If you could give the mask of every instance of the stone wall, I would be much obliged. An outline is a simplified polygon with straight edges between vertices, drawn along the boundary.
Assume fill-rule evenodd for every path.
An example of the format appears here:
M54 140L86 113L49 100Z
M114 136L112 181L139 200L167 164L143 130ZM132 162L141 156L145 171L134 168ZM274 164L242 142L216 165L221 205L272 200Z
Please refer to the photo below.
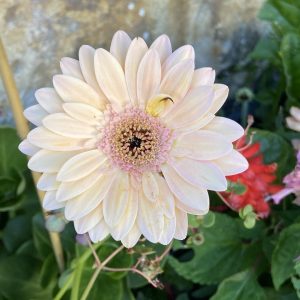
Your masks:
M89 44L95 47L108 47L113 34L117 29L122 29L128 32L132 37L141 36L149 43L160 34L165 33L170 36L174 48L186 43L192 44L196 49L197 66L212 66L219 71L225 69L233 63L242 60L254 45L261 30L261 26L256 16L264 0L139 0L134 1L114 0L1 0L0 5L0 25L2 38L7 50L21 96L26 106L34 101L33 96L34 90L43 86L51 86L51 76L59 71L59 59L64 56L77 57L77 51L81 44ZM11 121L6 96L0 84L0 123L6 123Z

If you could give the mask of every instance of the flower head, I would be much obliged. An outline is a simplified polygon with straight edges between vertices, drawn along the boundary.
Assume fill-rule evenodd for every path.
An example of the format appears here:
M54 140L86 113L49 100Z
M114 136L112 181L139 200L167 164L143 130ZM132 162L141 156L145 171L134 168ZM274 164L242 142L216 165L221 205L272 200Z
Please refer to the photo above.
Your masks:
M275 174L277 167L275 163L267 165L263 163L263 155L260 151L260 144L257 142L249 146L245 146L246 138L244 135L237 143L241 149L241 153L248 159L249 167L245 172L237 176L237 175L226 177L230 182L237 184L242 187L241 192L236 194L234 190L223 193L222 194L226 200L234 209L239 210L249 205L251 205L256 213L261 217L266 217L269 215L270 209L269 205L266 199L269 195L278 191L282 188L280 185L272 184L276 178Z
M158 37L149 48L142 38L130 39L126 32L118 31L113 38L109 52L101 48L96 50L89 46L82 46L79 51L79 60L64 57L61 61L62 74L53 76L53 88L41 88L36 93L37 104L25 110L25 117L37 126L20 145L21 151L32 156L28 164L30 169L43 173L38 183L38 188L46 192L43 205L46 210L63 209L66 219L73 221L78 234L88 233L92 241L97 242L110 234L114 239L119 240L127 247L133 247L142 234L151 242L167 244L174 238L185 239L187 232L187 213L202 215L208 212L209 206L208 190L223 191L227 188L226 175L233 175L244 171L248 165L244 157L231 144L244 134L243 128L235 122L215 115L227 98L229 88L221 84L214 84L215 72L210 68L194 69L194 48L188 44L173 52L169 38L165 35Z

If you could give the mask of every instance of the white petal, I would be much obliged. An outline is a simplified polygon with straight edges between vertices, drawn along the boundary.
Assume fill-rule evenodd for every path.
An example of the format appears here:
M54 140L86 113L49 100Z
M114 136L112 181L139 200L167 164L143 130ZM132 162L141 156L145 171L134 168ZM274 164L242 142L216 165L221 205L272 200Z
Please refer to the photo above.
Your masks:
M60 181L75 181L80 179L88 175L97 169L100 169L101 165L103 165L107 159L106 156L97 149L87 151L74 156L69 160L65 163L59 171L57 178Z
M25 118L31 122L33 124L37 126L39 126L42 124L42 120L48 115L47 111L46 111L38 104L36 105L34 105L24 110L24 114Z
M125 212L120 220L116 226L110 229L111 234L114 239L116 240L120 240L124 238L131 230L134 225L136 221L138 209L138 193L131 188L130 191L127 206Z
M225 176L229 176L241 173L248 169L249 165L248 162L244 156L237 151L233 149L230 153L218 159L213 161L215 163L220 167L223 172Z
M215 191L225 191L227 188L227 182L225 177L222 171L214 164L210 162L197 161L186 157L182 158L174 159L171 163L174 168L177 172L184 180L197 187Z
M132 105L136 105L138 104L137 99L137 73L140 62L143 57L147 51L148 48L145 42L142 38L135 38L131 43L129 47L125 62L125 74L128 91L131 101Z
M231 142L230 142L221 135L211 131L201 130L200 131L194 132L181 136L176 140L172 150L172 155L179 157L188 157L193 159L202 160L209 160L216 159L223 156L227 154L231 151L233 147Z
M98 206L102 202L108 191L112 183L114 178L114 174L108 174L101 177L96 181L94 185L85 192L70 200L68 200L65 209L65 215L66 219L70 220L74 220L80 218L81 218L90 212Z
M296 121L300 122L300 109L294 106L290 108L290 112L291 116L295 118L296 120Z
M86 140L84 139L80 139L68 138L54 133L43 127L38 127L29 132L27 138L30 143L34 145L48 150L59 151L71 151L83 149L88 149L84 144Z
M38 172L42 172L51 173L58 172L59 170L65 162L73 156L77 154L79 152L64 152L50 151L42 149L43 150L38 151L36 154L31 157L28 163L28 167L32 170Z
M90 213L79 219L74 220L74 225L75 229L78 234L83 234L87 232L93 228L99 223L100 223L103 218L103 216L102 205L100 205L97 207L92 211Z
M39 190L46 191L50 191L57 190L58 186L59 188L59 184L56 180L56 177L57 173L46 173L42 174L37 183L37 187Z
M173 195L170 190L165 180L162 176L157 173L156 172L155 176L157 183L159 187L159 202L164 215L168 218L173 218L175 215L175 203Z
M207 130L215 132L220 134L227 138L232 142L235 141L244 135L244 129L236 122L230 119L222 117L217 116L207 125L203 128L203 130Z
M194 61L195 57L195 55L194 48L190 45L184 45L173 52L165 61L162 67L162 73L165 74L173 67L177 64L184 60L189 59Z
M56 201L56 191L48 191L50 192L46 192L43 201L43 207L44 209L49 211L58 209L63 208L65 204L64 203L60 203Z
M154 202L157 200L158 200L159 193L159 189L155 176L151 173L153 172L144 172L142 176L142 182L143 192L147 199L153 202Z
M103 113L99 110L89 105L81 103L64 103L63 106L64 111L73 118L79 121L81 121L91 125L99 125L99 120L103 120Z
M130 44L131 42L131 40L127 33L123 31L119 30L114 35L111 42L110 51L118 61L123 68L124 68L126 55Z
M192 208L191 207L184 204L184 203L177 199L175 199L176 206L178 209L183 211L189 214L196 215L203 215L203 211L198 209Z
M138 68L137 79L137 95L140 108L144 108L148 100L153 96L158 93L161 77L161 68L160 59L158 53L154 50L150 49L143 57Z
M57 201L62 202L75 197L83 193L92 187L103 175L100 171L96 169L96 170L92 172L88 175L81 179L77 181L67 182L62 182L59 187L57 191Z
M131 248L135 246L137 242L138 242L141 235L141 233L137 225L135 224L131 230L127 235L127 236L122 239L121 241L123 245L127 248Z
M188 134L199 130L200 129L201 129L214 119L215 115L208 113L206 115L201 118L193 121L180 128L177 128L176 131L179 135L179 133L184 134Z
M62 106L62 100L53 88L40 88L42 89L38 89L35 93L35 96L39 104L49 113L54 113L61 112L63 111Z
M76 102L88 104L93 106L102 110L105 106L105 102L95 90L89 85L85 82L79 79L70 76L64 75L55 75L53 78L53 84L55 89L61 98L66 102Z
M166 123L174 129L179 128L185 127L197 120L201 120L205 115L211 107L214 94L213 89L207 86L203 86L192 90L188 92L184 98L173 105L163 118Z
M26 139L24 140L19 144L18 149L23 153L29 156L32 156L40 150L41 149L33 145Z
M97 49L95 53L95 71L97 80L101 88L115 109L120 109L126 104L130 103L129 97L125 80L124 72L121 66L114 56L110 53L104 49Z
M174 237L175 238L179 240L182 240L186 238L188 229L188 220L187 213L178 209L176 209L176 229Z
M68 75L77 78L81 80L84 80L79 63L79 61L75 59L67 57L65 57L61 59L60 64L61 69L63 74L66 75Z
M139 203L138 218L138 222L139 228L144 236L152 243L156 243L159 241L164 225L164 219L163 214L158 201L154 202L148 201L143 194L144 193L139 193Z
M190 86L194 70L194 60L184 60L177 64L166 73L162 80L160 88L160 93L170 95L173 100L177 101L183 98L186 94Z
M176 228L176 218L174 217L170 219L166 217L164 217L164 226L162 234L160 238L159 242L164 245L168 245L172 240L174 236Z
M106 238L109 233L109 229L104 220L103 218L99 223L88 232L90 237L91 241L95 243L100 241Z
M215 94L214 93L214 98L212 106L210 110L211 113L214 114L222 107L227 98L229 93L229 89L226 85L220 84L214 84L213 86Z
M207 190L194 186L185 181L182 177L180 177L174 169L166 164L161 166L161 168L164 176L169 187L176 197L183 203L187 206L199 212L199 214L207 214L209 207L209 199L208 195Z
M126 210L127 205L129 198L129 190L130 192L128 174L124 172L120 172L114 181L103 202L103 208L104 218L109 227L113 227L116 226L124 214Z
M70 117L64 113L55 113L57 114L52 114L48 116L43 119L43 126L55 133L66 137L77 138L92 138L96 136L97 132L95 127L88 124L74 119Z
M172 50L172 48L170 40L168 36L164 34L162 35L161 35L154 41L150 47L150 49L153 49L157 51L159 55L161 63L163 63L170 54L171 56Z
M85 80L99 95L102 100L102 102L106 103L106 98L97 81L95 73L94 61L95 49L90 46L86 45L84 45L80 47L79 52L79 61L82 73Z
M204 68L196 69L194 72L190 88L192 89L196 87L206 85L211 86L214 84L215 78L215 71L211 68L205 67L207 68Z
M300 132L300 122L299 122L295 119L291 117L287 117L286 119L287 127L293 130Z

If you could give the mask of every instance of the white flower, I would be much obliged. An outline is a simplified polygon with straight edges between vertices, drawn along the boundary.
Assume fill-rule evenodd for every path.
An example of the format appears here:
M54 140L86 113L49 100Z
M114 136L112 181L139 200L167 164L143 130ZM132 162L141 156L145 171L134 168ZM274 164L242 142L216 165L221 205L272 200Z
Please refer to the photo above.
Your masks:
M288 127L293 130L300 132L300 109L296 107L292 107L291 106L290 111L291 116L286 118L287 127Z
M38 188L46 192L43 204L46 210L64 209L65 217L73 223L78 234L88 233L93 242L100 241L110 234L116 240L120 240L127 247L134 247L141 235L154 243L168 244L173 238L182 239L186 238L188 224L187 213L199 215L207 214L209 207L208 190L225 191L227 186L225 176L243 172L248 166L246 159L231 144L243 135L243 128L234 121L215 115L227 98L228 86L214 83L215 71L210 68L194 69L194 48L187 44L173 52L169 38L165 35L159 36L149 48L141 37L131 40L125 32L118 31L113 38L109 52L101 48L96 50L89 46L82 46L79 51L79 60L64 57L61 61L62 75L54 75L53 80L54 88L43 88L36 91L38 104L26 109L24 113L28 120L37 126L20 145L21 151L31 156L28 165L31 170L43 173L38 183Z

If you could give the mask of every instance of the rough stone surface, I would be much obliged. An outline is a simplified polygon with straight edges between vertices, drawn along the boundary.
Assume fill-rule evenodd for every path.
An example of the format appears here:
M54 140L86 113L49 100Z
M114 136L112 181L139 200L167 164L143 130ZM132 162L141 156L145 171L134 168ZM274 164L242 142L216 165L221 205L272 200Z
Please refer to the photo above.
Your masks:
M53 75L59 72L59 61L61 57L68 56L76 58L78 49L82 44L88 44L96 47L108 47L113 34L117 29L122 29L128 32L132 37L141 36L149 43L159 35L165 33L169 35L174 48L187 43L191 44L196 48L197 66L212 66L218 71L224 70L233 64L244 59L247 53L253 48L262 27L256 16L264 0L141 0L137 1L109 0L21 0L1 0L0 5L0 24L1 32L23 102L27 106L34 101L33 93L35 89L45 86L51 86L51 79ZM0 123L11 122L11 117L3 87L0 84Z

